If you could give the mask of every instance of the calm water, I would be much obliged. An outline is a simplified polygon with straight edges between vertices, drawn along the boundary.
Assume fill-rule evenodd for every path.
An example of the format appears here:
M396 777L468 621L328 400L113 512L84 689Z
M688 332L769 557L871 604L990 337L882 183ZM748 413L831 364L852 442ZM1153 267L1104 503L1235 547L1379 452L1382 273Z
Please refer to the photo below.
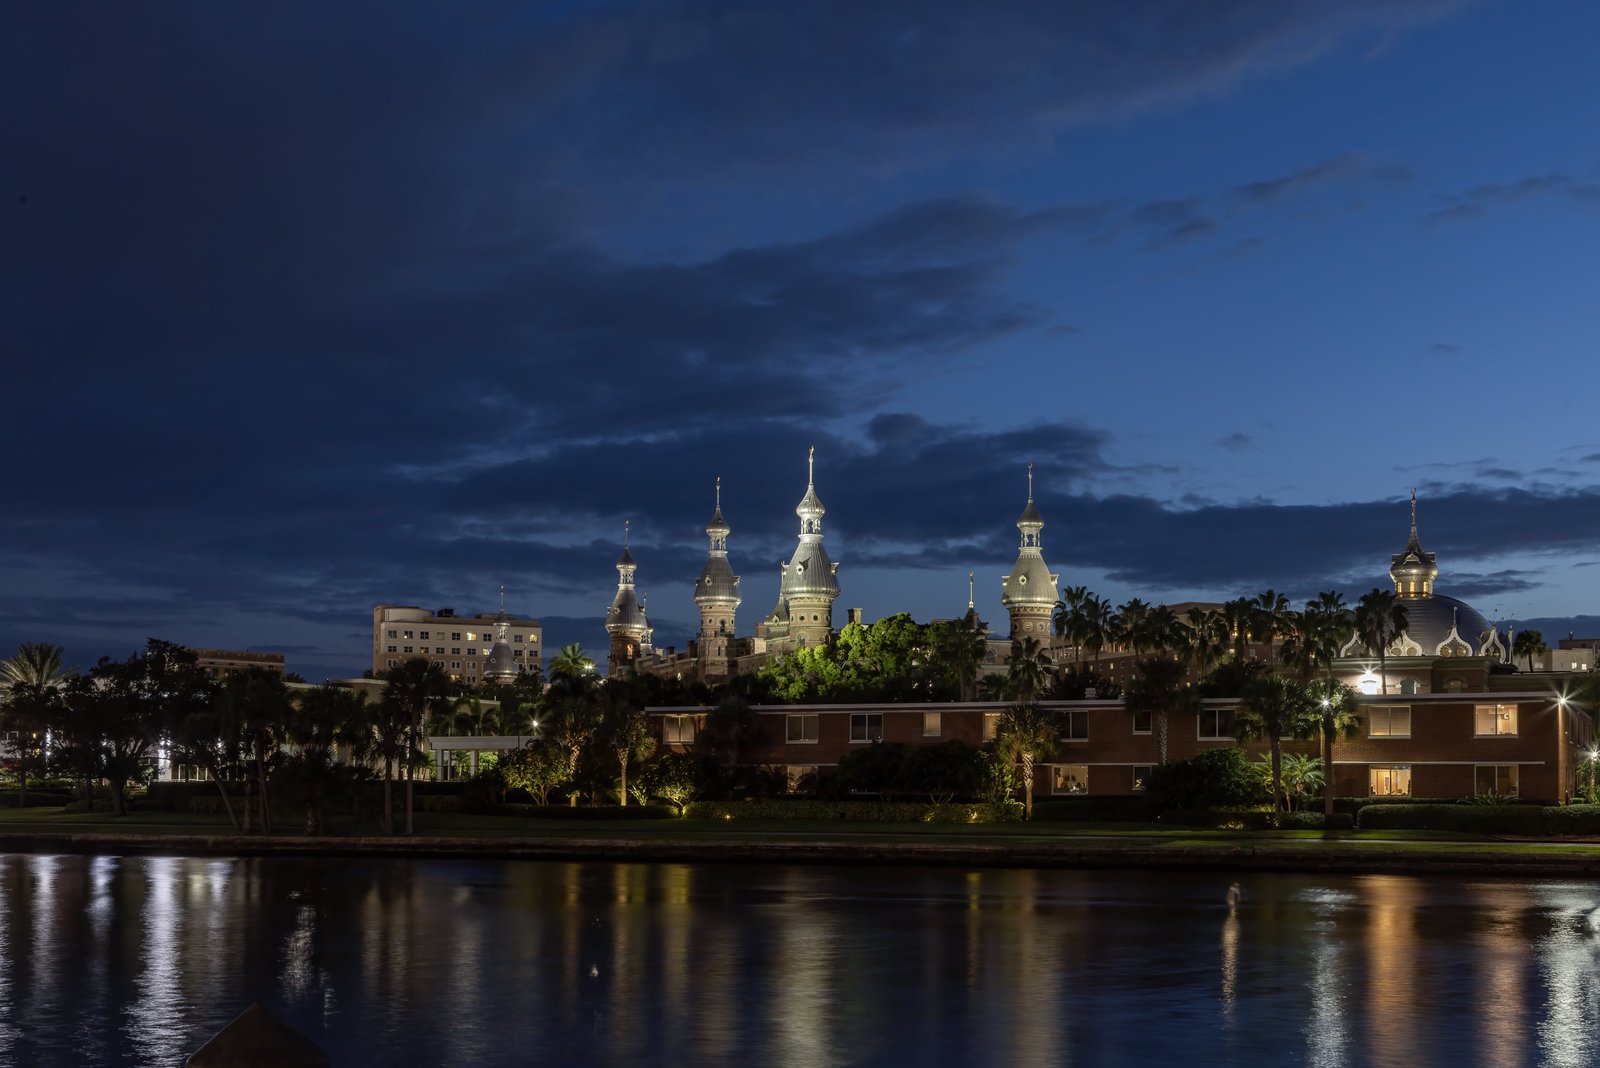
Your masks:
M1521 884L1393 877L1345 878L804 867L42 856L0 855L0 1066L175 1065L252 1000L263 1001L331 1050L336 1065L396 1064L969 1065L1223 1064L1600 1065L1600 935L1595 928L1600 886L1581 883Z

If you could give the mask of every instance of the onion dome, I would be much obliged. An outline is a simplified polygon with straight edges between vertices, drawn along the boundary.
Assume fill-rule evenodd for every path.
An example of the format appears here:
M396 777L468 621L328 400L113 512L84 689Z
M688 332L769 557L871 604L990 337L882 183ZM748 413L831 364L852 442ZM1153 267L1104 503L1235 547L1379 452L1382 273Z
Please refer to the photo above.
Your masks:
M696 582L694 600L703 608L720 604L736 606L740 603L739 577L733 574L727 552L727 539L730 529L723 517L720 507L720 478L717 479L715 511L706 529L709 540L708 558Z
M1009 609L1046 607L1053 610L1057 600L1056 585L1059 576L1050 573L1043 558L1040 536L1044 523L1034 503L1032 484L1032 465L1028 467L1029 491L1026 506L1016 524L1021 534L1018 557L1011 572L1003 581L1002 603Z
M1416 520L1417 502L1416 493L1413 489L1411 501L1411 524L1409 540L1404 551L1393 555L1390 575L1395 584L1398 596L1403 599L1426 598L1432 595L1433 582L1437 575L1436 557L1434 553L1424 551L1420 545Z
M504 682L514 680L521 670L521 666L516 662L509 638L509 624L504 605L504 586L500 592L500 608L495 621L493 645L482 666L482 678L489 682Z
M840 591L836 576L837 565L830 560L822 541L821 518L825 511L815 492L814 481L814 447L808 455L808 488L795 512L801 519L799 539L795 553L781 569L780 598L788 602L798 598L835 599Z
M616 565L619 575L618 588L606 617L606 630L614 636L621 634L643 636L649 629L644 609L638 597L634 586L636 566L628 547L628 529L625 523L624 545Z

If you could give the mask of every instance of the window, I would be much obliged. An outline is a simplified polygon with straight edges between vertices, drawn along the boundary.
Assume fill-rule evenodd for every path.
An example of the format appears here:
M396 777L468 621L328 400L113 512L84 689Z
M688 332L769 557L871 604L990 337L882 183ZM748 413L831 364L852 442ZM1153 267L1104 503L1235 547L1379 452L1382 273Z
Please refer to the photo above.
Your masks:
M1453 677L1445 681L1444 691L1448 693L1460 693L1465 691L1465 681L1459 677Z
M939 737L942 733L942 714L937 712L932 712L923 714L923 737Z
M407 640L411 640L414 636L412 631L408 630L403 632L402 637Z
M387 659L387 667L392 668L398 666L398 660L393 658Z
M398 651L398 647L395 645L388 645L386 649L387 653L395 653Z
M519 633L514 635L513 636L513 643L523 643L525 637Z
M428 640L430 637L430 631L420 631L418 635L419 639L424 640Z
M513 654L515 659L523 659L524 655L523 650L515 650Z
M471 642L477 641L477 635L473 632L466 632L466 641Z
M386 637L390 639L394 639L398 637L396 630L391 629L387 631Z
M403 653L409 654L413 653L413 646L407 645L403 647Z
M1087 791L1087 765L1078 764L1074 765L1051 765L1051 794L1062 795L1081 794Z
M982 737L984 741L993 741L997 736L997 730L1000 717L1000 713L983 713L983 724Z
M1518 707L1514 704L1486 704L1475 706L1475 734L1480 737L1489 736L1515 736L1518 732Z
M445 647L435 647L435 654L441 656L445 654Z
M786 715L786 742L791 743L817 743L819 736L818 732L819 716L814 715Z
M1198 730L1197 737L1202 740L1218 740L1222 739L1233 740L1234 736L1233 719L1233 710L1205 709L1198 713Z
M696 729L695 717L688 715L668 715L663 717L663 741L667 744L675 744L692 745L695 739Z
M451 647L451 655L459 656L461 653L460 647Z
M805 765L785 765L786 791L791 794L809 792L815 787L817 767Z
M1480 765L1475 768L1475 793L1482 794L1491 792L1507 796L1518 796L1519 781L1517 765Z
M461 667L461 662L458 660L451 662L451 668L459 670Z
M1411 707L1407 705L1373 705L1368 707L1368 738L1409 738L1411 734Z
M1369 770L1369 793L1374 796L1411 796L1411 767L1407 765L1374 765Z
M864 742L881 741L883 728L883 718L881 714L852 714L850 718L850 742Z
M1152 730L1152 716L1149 710L1139 710L1132 713L1132 730L1134 734L1150 734Z
M1132 791L1141 792L1146 791L1146 784L1152 769L1150 765L1135 765L1132 769Z
M1059 721L1061 729L1060 737L1067 740L1086 740L1088 736L1088 715L1086 710L1077 709L1061 713Z

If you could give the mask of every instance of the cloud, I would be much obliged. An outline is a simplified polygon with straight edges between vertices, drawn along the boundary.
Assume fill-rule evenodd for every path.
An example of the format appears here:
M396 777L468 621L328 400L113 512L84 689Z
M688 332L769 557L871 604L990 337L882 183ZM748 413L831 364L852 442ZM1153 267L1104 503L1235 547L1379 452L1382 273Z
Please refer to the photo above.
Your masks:
M1492 207L1554 196L1590 203L1600 201L1600 189L1564 173L1552 172L1544 174L1529 176L1507 183L1483 183L1459 192L1438 197L1444 205L1427 214L1426 221L1433 223L1449 223L1469 220L1485 216Z
M1273 202L1285 196L1329 183L1341 181L1371 173L1372 168L1366 159L1359 154L1348 153L1319 163L1290 174L1240 185L1234 189L1234 194L1242 200L1255 203Z
M1250 435L1236 431L1216 440L1216 444L1230 451L1242 451L1256 447L1254 440Z

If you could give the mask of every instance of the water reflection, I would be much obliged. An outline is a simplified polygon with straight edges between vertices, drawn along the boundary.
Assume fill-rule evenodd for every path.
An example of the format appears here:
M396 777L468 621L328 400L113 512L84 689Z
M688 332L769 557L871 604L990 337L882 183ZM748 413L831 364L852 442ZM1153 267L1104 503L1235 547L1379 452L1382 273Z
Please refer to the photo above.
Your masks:
M1332 880L1294 877L1143 876L1106 873L547 863L458 863L0 856L0 1066L175 1064L251 1001L262 1000L331 1050L337 1063L877 1064L1394 1064L1590 1065L1600 1060L1590 1025L1600 1007L1600 938L1588 919L1600 896L1593 884L1456 883L1395 877Z

